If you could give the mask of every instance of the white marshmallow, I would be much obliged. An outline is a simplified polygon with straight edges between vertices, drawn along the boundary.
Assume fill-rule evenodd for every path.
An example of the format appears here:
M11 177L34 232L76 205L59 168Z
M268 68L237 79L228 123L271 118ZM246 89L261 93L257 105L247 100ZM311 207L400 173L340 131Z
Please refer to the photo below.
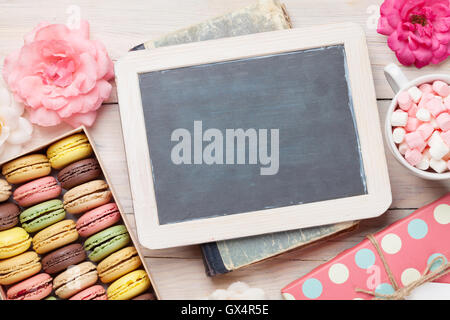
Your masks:
M428 158L424 157L423 157L421 161L416 165L417 168L421 170L427 170L430 166L430 160Z
M430 112L426 109L425 108L421 108L417 111L416 116L416 118L424 122L426 122L430 121L431 117L431 116Z
M399 144L403 142L406 133L405 129L398 127L400 128L395 128L393 131L393 139L395 143Z
M409 149L409 147L406 142L404 142L400 144L398 148L400 153L400 154L405 155L407 150Z
M422 91L417 87L415 86L408 89L408 92L410 96L415 103L418 103L420 100L422 96Z
M443 160L439 160L431 159L430 162L430 167L435 171L438 173L441 173L447 170L447 162Z
M408 119L408 113L399 110L394 112L393 112L391 116L391 125L397 127L397 126L402 127L406 126Z
M430 152L431 157L436 160L441 160L450 150L450 148L442 141L441 143L440 141L436 140L430 148L429 152Z
M445 143L441 136L440 135L439 131L438 131L433 132L433 133L428 141L428 145L431 147L436 144L438 144Z

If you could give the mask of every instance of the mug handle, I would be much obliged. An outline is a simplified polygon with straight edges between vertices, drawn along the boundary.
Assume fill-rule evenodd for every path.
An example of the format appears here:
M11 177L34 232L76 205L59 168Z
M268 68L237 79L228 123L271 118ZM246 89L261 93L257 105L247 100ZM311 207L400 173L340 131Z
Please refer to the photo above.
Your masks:
M405 75L397 65L393 63L391 63L384 68L384 73L387 80L395 94L399 92L402 88L406 86L409 81Z

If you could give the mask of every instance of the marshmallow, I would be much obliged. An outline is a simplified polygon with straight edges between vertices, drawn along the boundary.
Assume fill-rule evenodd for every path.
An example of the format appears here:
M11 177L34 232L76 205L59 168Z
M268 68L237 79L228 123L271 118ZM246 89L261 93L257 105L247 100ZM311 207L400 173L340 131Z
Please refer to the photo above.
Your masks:
M450 161L447 161L447 167L450 171Z
M414 102L408 111L407 110L408 116L412 117L416 117L417 111L418 111L418 107Z
M420 121L416 118L412 117L409 117L406 124L405 129L409 132L415 131L419 126L420 125Z
M433 88L431 84L426 83L421 85L420 84L419 88L424 94L427 93L431 93L433 92Z
M422 96L422 91L418 88L415 86L408 89L408 92L410 96L415 103L418 103L420 100Z
M427 157L422 157L422 160L417 164L416 165L417 168L421 170L428 170L430 166L430 159L425 158Z
M430 167L435 171L438 173L441 173L447 170L447 162L443 160L430 159Z
M431 118L430 122L429 122L433 127L434 129L438 129L439 127L439 126L435 118Z
M425 93L422 98L419 104L418 103L419 108L424 108L426 107L426 103L432 99L436 98L434 97L436 96L432 93Z
M408 145L410 149L417 149L420 151L421 151L426 147L426 143L422 136L419 132L412 132L405 135L405 140Z
M405 111L408 111L412 105L412 101L410 95L408 94L409 93L404 91L400 93L399 94L397 100L400 108Z
M450 147L450 131L446 131L448 132L444 132L440 134L440 136L446 145Z
M400 127L393 129L393 139L395 143L399 144L403 142L404 138L404 137L406 133L405 129L401 127Z
M421 108L417 110L416 114L416 118L421 121L426 122L430 121L431 117L431 115L428 109L424 108Z
M433 98L426 103L426 107L431 113L434 117L436 117L441 113L445 111L446 111L446 109L443 104L443 102L436 98Z
M433 159L438 160L442 159L446 154L450 152L450 149L441 138L441 141L438 141L436 142L431 146L429 151L431 156Z
M420 133L421 134L423 139L426 140L431 136L434 131L434 129L432 125L428 123L423 123L418 127L416 131Z
M404 142L400 144L398 148L400 153L400 154L405 155L406 152L409 148L407 144L405 143L407 142Z
M444 141L441 137L439 131L434 131L430 139L428 141L428 145L431 147L436 144L439 143L444 143Z
M433 90L437 93L442 97L444 98L450 95L450 88L448 84L442 81L438 81L435 81L432 86Z
M445 132L450 130L450 115L447 113L441 113L437 118L436 120L440 128Z
M416 149L408 149L405 154L405 158L412 166L416 166L421 161L423 157L421 153Z
M408 118L408 114L405 112L400 110L396 110L398 111L393 112L391 116L391 125L397 127L395 126L399 126L403 127L407 124Z
M445 107L446 107L449 112L450 108L450 95L448 96L443 100L444 106Z

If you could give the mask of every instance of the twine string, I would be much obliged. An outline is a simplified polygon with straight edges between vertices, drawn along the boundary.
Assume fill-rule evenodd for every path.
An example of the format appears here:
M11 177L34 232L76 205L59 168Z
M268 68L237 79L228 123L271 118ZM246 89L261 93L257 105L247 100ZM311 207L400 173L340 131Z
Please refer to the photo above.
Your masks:
M367 237L376 249L378 254L379 255L389 279L395 291L391 294L384 294L368 290L357 288L354 291L367 294L374 296L374 300L386 299L389 300L402 300L409 296L413 290L427 282L430 282L446 274L450 273L450 264L445 262L444 256L437 256L429 262L420 277L416 280L401 288L400 289L390 268L378 243L374 236L370 233ZM437 268L435 270L431 271L433 264L439 261L440 259L443 263Z

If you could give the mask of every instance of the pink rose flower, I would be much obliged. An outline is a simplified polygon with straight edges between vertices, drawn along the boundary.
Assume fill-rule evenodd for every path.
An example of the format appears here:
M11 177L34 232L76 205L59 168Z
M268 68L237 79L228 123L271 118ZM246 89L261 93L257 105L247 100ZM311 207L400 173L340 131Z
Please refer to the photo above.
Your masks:
M378 25L378 33L388 36L388 45L395 52L398 59L403 65L410 65L415 64L416 67L420 68L430 63L437 64L445 60L450 54L450 0L386 0L381 7L381 16Z
M79 29L70 30L66 25L42 23L24 38L24 46L18 51L11 53L4 61L3 76L17 100L24 103L29 113L30 122L43 126L55 126L63 121L75 127L82 125L90 126L94 123L96 116L96 111L101 105L103 101L109 97L112 87L108 81L114 76L113 64L106 51L105 47L98 41L89 39L89 25L87 21L81 21Z

